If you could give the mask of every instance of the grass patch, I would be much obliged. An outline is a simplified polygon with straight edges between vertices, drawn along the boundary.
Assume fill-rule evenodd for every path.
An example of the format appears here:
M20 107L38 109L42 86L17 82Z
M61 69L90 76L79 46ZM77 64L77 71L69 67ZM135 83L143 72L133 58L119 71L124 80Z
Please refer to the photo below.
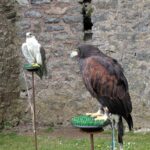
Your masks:
M49 135L39 135L38 138L38 146L39 150L86 150L90 149L90 146L89 137L85 138L86 137L83 138L73 139L62 137L57 138L53 137L54 138L47 136ZM33 139L35 139L31 136L23 135L19 135L15 133L0 133L0 150L34 150L34 143ZM124 149L127 150L150 150L150 143L149 141L150 137L150 133L126 133L126 134L124 137ZM95 139L95 150L110 150L111 140L111 136L109 132L104 132L104 137L98 136L96 134Z
M54 131L55 130L51 127L48 127L48 128L44 130L44 131L49 133Z

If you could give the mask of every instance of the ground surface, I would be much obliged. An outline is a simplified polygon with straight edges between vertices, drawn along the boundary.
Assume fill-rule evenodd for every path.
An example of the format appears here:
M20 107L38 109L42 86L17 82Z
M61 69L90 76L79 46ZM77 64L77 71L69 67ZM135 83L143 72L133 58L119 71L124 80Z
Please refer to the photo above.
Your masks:
M38 150L89 150L90 148L90 138L89 134L78 129L70 127L66 128L60 128L54 129L50 128L42 129L38 129ZM0 132L0 150L35 150L34 143L34 139L32 131L29 132L22 127L19 132L16 132L11 130L7 130ZM150 137L150 132L141 132L139 133L131 132L129 133L125 133L124 140L124 150L150 150L150 145L149 141ZM110 150L111 144L111 131L109 130L101 132L96 132L94 135L94 144L95 150ZM116 146L118 149L118 145L116 141ZM117 134L116 137L117 139Z
M49 134L49 136L54 137L60 137L71 138L75 138L88 137L90 133L91 132L84 131L77 128L73 128L69 127L70 128L56 129L52 132ZM105 135L101 132L103 131L97 130L99 131L95 131L94 134L94 135L99 136L103 135L103 136Z
M66 127L59 128L61 127L55 128L48 127L46 128L38 128L37 131L38 135L48 135L49 137L60 138L58 137L71 138L80 138L89 137L89 135L91 131L87 130L88 131L82 130L79 128L77 128L70 126ZM30 135L34 134L32 132L32 127L30 126L21 126L18 128L13 130L16 131L21 135ZM108 135L102 133L104 132L100 129L98 129L93 132L95 136L104 136L108 137Z

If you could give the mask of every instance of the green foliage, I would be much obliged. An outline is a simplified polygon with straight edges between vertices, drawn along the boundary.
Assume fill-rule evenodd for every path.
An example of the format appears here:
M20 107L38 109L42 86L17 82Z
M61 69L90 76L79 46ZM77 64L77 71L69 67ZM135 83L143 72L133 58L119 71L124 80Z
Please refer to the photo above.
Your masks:
M44 130L44 131L48 133L53 132L54 129L52 127L48 127L48 128Z
M11 122L7 121L5 121L3 125L5 129L9 129L13 127L11 126L13 126Z
M51 137L48 135L41 135L39 136L38 137L38 144L39 150L86 150L90 149L89 137L87 135L87 138L82 138L82 137L77 139L73 138L74 139L62 137L57 138L55 137ZM34 138L30 135L19 135L15 133L0 133L0 150L34 150ZM145 133L147 134L141 133L127 133L124 137L124 149L127 150L148 150L150 149L150 145L149 141L150 137L150 133ZM110 150L111 140L111 134L108 132L104 133L106 134L95 135L95 150Z

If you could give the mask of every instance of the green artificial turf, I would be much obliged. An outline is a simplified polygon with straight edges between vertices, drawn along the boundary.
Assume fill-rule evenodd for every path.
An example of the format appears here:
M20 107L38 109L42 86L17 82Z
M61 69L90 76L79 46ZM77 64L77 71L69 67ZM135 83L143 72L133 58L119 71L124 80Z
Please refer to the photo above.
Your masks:
M96 119L90 116L84 115L78 115L80 116L76 116L72 118L71 122L73 126L79 127L83 128L81 127L103 127L109 124L109 121L108 120L104 121L106 120L94 120Z
M31 69L31 71L36 70L37 70L41 67L37 66L35 66L31 64L24 64L23 68L30 71Z
M47 135L38 135L38 150L86 150L90 149L90 144L88 135L87 137L73 138L74 139L64 137L60 137L56 138L57 137L51 137ZM15 133L0 133L0 150L34 150L34 141L32 136L23 135L19 135ZM150 150L150 133L126 133L124 137L124 149L127 150ZM94 137L95 143L95 150L110 150L111 140L111 132L105 132L104 130L103 135L95 135L95 139Z

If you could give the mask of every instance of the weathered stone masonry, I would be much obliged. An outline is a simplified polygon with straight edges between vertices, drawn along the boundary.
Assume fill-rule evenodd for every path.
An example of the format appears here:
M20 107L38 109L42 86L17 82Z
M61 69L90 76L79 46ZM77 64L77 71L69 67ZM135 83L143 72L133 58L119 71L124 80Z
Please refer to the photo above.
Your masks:
M150 82L150 49L149 51L150 43L150 1L130 0L124 1L126 0L106 0L108 1L102 0L103 1L95 0L91 0L94 7L94 11L92 15L93 26L92 31L93 33L92 42L94 45L98 45L101 50L117 59L122 65L124 69L127 78L129 82L129 88L131 96L133 103L133 111L134 121L135 127L149 127L150 115L150 111L149 107L150 103L150 86L149 88Z
M83 35L82 28L83 30L82 6L76 1L69 2L61 1L52 1L54 2L46 1L32 1L32 4L24 5L18 5L18 11L19 19L16 23L20 30L18 33L20 37L22 43L25 39L25 33L28 31L32 31L38 39L43 46L46 52L46 60L48 72L48 76L42 80L36 78L36 94L37 116L39 124L45 124L66 125L70 122L70 118L76 113L81 113L86 111L91 104L87 104L85 99L89 99L89 93L83 92L84 86L81 81L82 80L79 74L79 69L76 62L70 59L70 52L82 41ZM22 91L27 90L23 88ZM30 81L30 75L28 75Z
M20 108L18 99L19 97L19 82L18 78L19 74L19 56L17 52L17 42L15 32L15 24L16 12L14 8L14 4L10 1L6 0L2 0L0 3L0 54L0 128L3 128L7 123L10 126L16 125L19 121L19 116L20 112L19 108Z
M150 54L149 50L150 44L150 1L132 0L83 0L71 0L17 0L17 18L16 23L17 31L20 41L17 49L14 48L14 55L19 53L22 64L25 62L20 50L21 43L25 41L25 33L28 31L32 31L43 46L46 51L46 57L48 72L48 76L42 80L36 77L36 99L38 123L42 125L68 125L72 116L78 114L91 111L95 111L97 108L97 104L96 100L92 100L90 95L85 88L82 81L77 62L70 59L69 57L70 51L76 47L76 45L86 42L97 46L105 53L117 59L122 65L129 83L130 92L133 103L133 114L135 127L149 127L150 117L149 103L150 91L149 84L150 86L150 80L149 76L150 72ZM83 6L87 5L85 9L89 10L92 23L92 30L88 32L93 32L88 41L83 41L84 35ZM22 73L22 65L20 68L20 85L21 96L26 94L26 90ZM30 111L22 117L23 122L31 122ZM28 78L29 89L31 92L31 75L27 74ZM13 88L14 83L10 84L12 89L18 89L18 80L14 79L17 81L16 88ZM22 98L22 102L27 105L27 100ZM1 56L4 57L4 50ZM25 107L22 111L26 111ZM10 51L6 54L9 55ZM6 74L8 74L6 69ZM7 81L3 79L2 81Z

